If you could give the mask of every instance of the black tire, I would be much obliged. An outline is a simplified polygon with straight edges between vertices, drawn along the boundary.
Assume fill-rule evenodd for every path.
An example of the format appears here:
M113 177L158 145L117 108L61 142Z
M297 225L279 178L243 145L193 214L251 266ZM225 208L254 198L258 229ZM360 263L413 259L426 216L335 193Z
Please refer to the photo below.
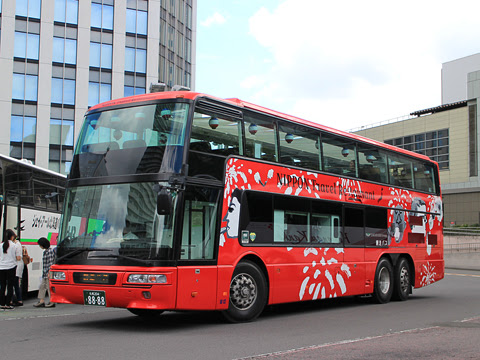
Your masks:
M223 312L224 317L231 322L246 322L254 320L261 314L265 307L267 300L267 284L263 273L256 264L249 261L242 261L236 267L231 280L230 289L229 305L228 309Z
M394 270L394 278L393 299L401 301L407 300L411 291L411 278L410 267L408 261L404 258L400 258Z
M384 258L379 261L376 270L374 284L374 290L373 297L376 302L381 303L388 303L391 299L393 292L393 269L390 261Z
M133 309L128 308L127 310L133 314L139 316L143 318L152 318L156 317L160 315L165 311L161 310L141 309Z

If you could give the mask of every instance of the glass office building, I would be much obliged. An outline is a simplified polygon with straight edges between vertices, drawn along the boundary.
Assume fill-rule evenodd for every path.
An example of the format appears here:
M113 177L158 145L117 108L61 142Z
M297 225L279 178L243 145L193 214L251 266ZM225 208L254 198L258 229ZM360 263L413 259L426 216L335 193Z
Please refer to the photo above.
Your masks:
M27 159L40 166L62 173L68 172L73 153L73 146L86 110L97 103L121 97L149 92L152 85L164 82L166 91L177 84L195 89L196 14L197 0L0 0L0 68L3 84L0 90L0 110L3 115L0 136L0 153L21 159Z

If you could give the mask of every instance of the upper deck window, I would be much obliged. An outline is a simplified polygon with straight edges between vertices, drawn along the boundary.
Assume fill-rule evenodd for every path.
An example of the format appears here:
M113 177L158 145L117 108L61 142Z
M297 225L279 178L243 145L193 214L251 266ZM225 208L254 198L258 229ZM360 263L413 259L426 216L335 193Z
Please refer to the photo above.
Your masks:
M206 111L196 111L194 115L190 140L189 167L189 175L194 176L212 176L218 179L222 179L224 170L224 162L226 157L230 155L243 155L242 142L242 135L241 120L224 114Z
M271 161L278 161L277 145L275 122L270 119L261 117L256 114L244 113L244 128L246 146L245 151L245 155L253 158Z
M280 124L279 128L280 150L280 162L284 164L302 167L315 170L321 170L320 153L320 138L319 133L311 131L310 129L298 126L293 126L284 124Z
M182 103L162 103L153 105L131 107L94 113L87 115L82 131L77 144L72 170L72 178L164 172L181 172L186 125L189 105Z
M346 176L357 176L356 167L356 147L354 142L349 140L327 135L323 135L322 138L323 158L324 170L330 172Z

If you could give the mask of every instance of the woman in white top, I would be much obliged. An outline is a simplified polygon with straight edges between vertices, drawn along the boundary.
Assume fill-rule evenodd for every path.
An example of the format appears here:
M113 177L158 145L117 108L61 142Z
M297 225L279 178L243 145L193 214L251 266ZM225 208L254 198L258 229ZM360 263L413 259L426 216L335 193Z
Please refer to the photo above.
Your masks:
M22 258L21 259L17 261L16 274L16 276L14 282L14 289L16 301L14 304L12 303L9 305L19 306L23 306L22 291L22 282L24 266L23 257L23 249L22 245L18 239L14 239L14 241L13 241L17 247L19 247L22 254Z
M20 247L16 246L13 241L16 237L16 234L9 228L5 233L0 250L0 308L5 310L14 308L10 304L13 293L13 289L16 273L17 261L21 259L21 255L22 253Z

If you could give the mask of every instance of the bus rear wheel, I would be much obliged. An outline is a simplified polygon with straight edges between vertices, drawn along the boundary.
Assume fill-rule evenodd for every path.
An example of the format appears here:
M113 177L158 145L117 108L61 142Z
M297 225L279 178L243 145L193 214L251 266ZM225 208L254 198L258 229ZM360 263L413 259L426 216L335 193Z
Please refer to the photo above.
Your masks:
M143 318L150 318L155 317L160 315L165 311L161 310L141 309L128 308L127 310L133 314L139 316Z
M393 298L396 300L403 301L407 300L409 295L411 292L410 267L408 262L405 258L401 258L395 267L394 274L394 285Z
M384 258L379 261L376 269L374 285L374 292L373 296L376 302L381 303L388 303L391 299L393 291L393 269L390 261Z
M223 312L224 317L231 322L246 322L254 320L261 314L265 307L267 299L267 286L264 274L257 265L249 261L242 261L236 267L231 280L230 289L229 305L228 309Z

